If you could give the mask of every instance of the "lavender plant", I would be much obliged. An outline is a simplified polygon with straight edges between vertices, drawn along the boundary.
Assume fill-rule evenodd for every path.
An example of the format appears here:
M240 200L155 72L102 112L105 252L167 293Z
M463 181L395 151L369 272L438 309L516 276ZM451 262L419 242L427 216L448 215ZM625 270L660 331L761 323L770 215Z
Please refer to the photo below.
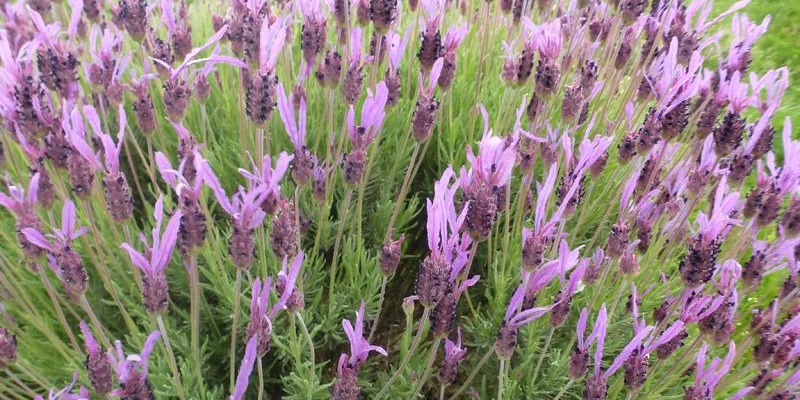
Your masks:
M336 399L494 398L800 399L800 182L800 143L786 112L793 109L788 67L761 68L757 41L770 35L770 16L755 22L747 14L766 6L745 0L715 8L711 0L432 0L286 1L8 0L0 11L0 172L0 361L0 399Z

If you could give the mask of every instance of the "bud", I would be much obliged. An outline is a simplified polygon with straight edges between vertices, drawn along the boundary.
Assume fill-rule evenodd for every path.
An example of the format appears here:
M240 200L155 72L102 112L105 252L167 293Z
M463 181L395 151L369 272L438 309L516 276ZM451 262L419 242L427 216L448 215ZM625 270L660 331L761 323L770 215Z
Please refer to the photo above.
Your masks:
M573 87L567 87L566 93L563 101L561 110L562 116L566 121L571 121L580 115L584 102L584 95L581 87L577 86Z
M136 95L136 99L133 104L134 111L136 116L136 121L139 128L146 135L155 131L157 125L155 115L154 105L148 89L146 83L141 83L135 88L134 93Z
M81 258L75 251L67 247L55 253L55 262L59 272L59 277L61 278L63 289L71 301L77 302L80 297L88 289L88 277Z
M420 143L427 141L432 133L439 104L437 100L433 96L429 97L423 94L421 94L418 99L413 113L411 123L412 129L412 133L416 141Z
M397 18L398 14L398 0L370 0L369 11L370 18L374 25L376 32L380 33L381 36L385 35Z
M304 146L303 148L295 151L294 157L290 163L292 179L299 185L304 185L314 174L314 169L317 162L315 155L310 150Z
M584 388L584 400L605 400L607 397L607 379L601 374L596 374L586 380Z
M443 50L441 34L439 30L434 31L428 31L422 34L421 45L417 56L424 71L429 71L433 66L436 61L441 55Z
M580 82L579 86L584 96L589 95L593 89L596 81L597 80L598 68L596 63L588 59L581 68Z
M387 87L388 92L387 103L388 106L392 106L396 105L400 97L401 81L401 77L399 71L393 71L387 70L387 71L384 77L384 81Z
M666 141L671 140L681 134L688 124L689 120L689 111L690 101L686 99L661 117L661 127L662 125L661 137Z
M240 226L237 224L232 224L233 231L229 240L228 249L229 253L234 264L238 268L244 270L249 270L255 257L255 244L253 236L253 231Z
M441 339L445 338L455 325L457 314L457 305L458 295L453 290L452 285L449 285L443 297L432 310L430 314L431 332L434 337Z
M578 348L576 345L573 349L571 356L568 362L568 366L567 371L569 375L573 380L577 380L583 377L586 373L588 369L589 357L588 351L584 349L584 350Z
M115 18L125 29L135 41L140 42L143 40L147 31L147 9L148 5L146 0L120 0L118 6L111 11Z
M17 345L16 336L6 328L0 327L0 368L4 368L15 362L17 358Z
M534 122L534 121L541 111L544 104L535 94L533 94L526 108L526 116L530 122Z
M166 278L163 274L150 275L149 273L142 276L142 292L145 309L150 313L155 314L162 312L168 307L169 299L168 284Z
M648 375L649 361L649 355L640 355L641 347L634 350L623 365L624 371L624 382L627 389L634 391L640 389L646 381Z
M746 124L746 120L738 114L730 111L724 118L720 124L716 125L712 132L714 139L714 148L717 155L721 157L730 154L740 144Z
M696 287L709 281L713 275L716 261L721 245L718 240L714 240L708 245L703 244L701 238L692 238L687 245L688 252L681 261L679 265L679 269L684 284L688 287Z
M638 134L636 132L632 132L624 136L622 140L618 146L618 157L620 164L624 165L634 157L637 153L637 144L639 140Z
M440 256L435 254L431 254L424 259L420 265L416 280L416 292L419 297L420 302L426 309L431 309L437 305L444 296L450 285L449 277L451 272L451 266Z
M358 372L357 369L347 365L350 363L344 363L342 367L339 370L336 381L331 390L331 400L357 400L361 390L358 384L357 376Z
M110 173L103 178L102 182L104 189L107 209L111 215L113 220L117 222L122 222L126 221L132 216L133 208L133 200L130 188L125 175L121 170L116 172Z
M266 355L270 348L270 344L272 333L272 325L270 320L265 316L260 316L254 320L251 319L246 328L246 335L248 340L254 336L257 336L257 351L258 357L262 357Z
M196 97L199 102L204 103L210 96L211 88L207 76L201 73L197 78L195 85L194 91Z
M182 190L179 196L181 215L177 243L182 255L187 256L195 249L201 247L205 242L207 231L207 218L199 203L197 198L188 190Z
M391 275L398 267L402 253L402 245L405 239L404 235L402 235L396 240L388 239L382 246L380 252L380 266L385 276Z
M334 87L338 85L341 76L342 62L340 54L333 50L329 50L326 55L321 65L320 65L315 73L316 77L322 86L327 87Z
M505 321L498 331L494 347L495 352L497 357L502 360L509 360L512 356L517 345L518 331L516 327L506 326Z
M72 190L75 196L81 199L88 199L91 195L94 184L95 172L90 162L83 157L80 153L73 149L70 153L67 159L67 168Z
M362 91L363 80L364 80L363 68L358 66L347 69L342 86L342 93L347 104L354 105L358 99Z
M609 233L607 241L606 252L607 255L612 258L616 258L620 256L625 252L628 242L629 228L624 222L620 222L613 225Z
M246 86L246 114L256 126L264 127L268 122L276 105L276 97L275 88L277 84L277 78L267 73L263 74L256 72L247 79Z
M516 63L516 79L513 81L517 84L521 84L525 83L529 79L533 72L535 52L530 49L526 46L522 51L518 60Z
M356 150L344 155L343 164L342 169L343 167L344 182L350 185L358 185L361 181L366 162L366 154L361 150Z
M455 76L457 67L457 63L456 56L455 52L447 52L443 58L443 66L437 83L440 88L445 91L449 90L452 86Z
M535 91L547 94L551 94L556 91L560 78L560 71L558 65L551 61L540 59L537 65L535 80Z
M274 255L280 259L294 256L298 247L297 239L298 237L298 227L295 213L291 202L284 199L280 205L280 212L272 220L270 236L270 244Z

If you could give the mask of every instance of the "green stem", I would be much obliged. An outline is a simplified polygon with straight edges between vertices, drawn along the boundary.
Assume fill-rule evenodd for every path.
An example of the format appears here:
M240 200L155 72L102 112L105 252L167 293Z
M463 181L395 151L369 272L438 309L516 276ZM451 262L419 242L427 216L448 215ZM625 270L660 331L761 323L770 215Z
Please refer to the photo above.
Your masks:
M107 336L104 328L97 317L91 306L86 298L85 294L81 294L79 299L81 307L88 316L91 324L92 324L104 347L108 349L112 349L111 343Z
M67 322L62 308L56 296L55 290L47 277L43 267L40 265L36 265L36 269L38 270L40 278L46 290L56 312L57 316L73 347L78 354L82 353L72 330Z
M383 305L385 298L385 294L388 281L388 276L384 275L382 280L377 309L377 312L368 336L368 342L372 342L375 333L376 333L382 310Z
M197 259L197 255L191 255L187 267L190 283L190 288L191 328L191 339L193 355L198 382L203 382L202 375L200 347L200 285Z
M476 365L468 376L464 383L458 389L453 396L449 397L452 399L458 399L460 395L464 392L484 365L491 357L494 352L494 348L489 348L482 358Z
M160 331L164 346L168 356L167 360L174 378L177 391L178 391L178 397L183 400L185 397L183 385L182 386L180 375L177 364L177 360L174 354L165 324L160 313L156 317L157 324Z
M554 334L555 328L551 327L548 334L545 344L541 352L538 360L533 374L532 381L535 381L538 376L538 373L542 364L544 358L550 345L552 338Z
M314 343L312 339L306 324L300 312L296 313L298 319L303 335L308 343L309 347L309 353L311 365L311 370L313 378L316 378L315 357L315 348Z
M262 400L263 399L264 387L264 381L263 372L262 359L260 356L258 359L258 379L259 385L258 396L258 400Z
M500 359L500 365L498 375L498 383L497 396L497 400L502 400L503 392L504 391L506 374L507 372L505 367L506 359Z
M422 340L422 335L430 313L430 309L426 307L423 313L414 339L411 346L395 372L375 397L376 400L382 398L383 396L399 377L411 358Z
M353 191L352 189L348 189L345 199L343 210L344 210L343 216L340 220L340 224L337 231L337 235L334 244L334 248L331 269L329 279L328 295L329 301L329 309L332 309L333 305L333 290L338 262L339 253L341 245L341 241L343 233L350 207Z
M441 338L434 339L435 340L428 359L422 376L418 383L416 388L410 399L416 399L419 394L427 381L429 377L433 363L436 357L437 352L441 342Z

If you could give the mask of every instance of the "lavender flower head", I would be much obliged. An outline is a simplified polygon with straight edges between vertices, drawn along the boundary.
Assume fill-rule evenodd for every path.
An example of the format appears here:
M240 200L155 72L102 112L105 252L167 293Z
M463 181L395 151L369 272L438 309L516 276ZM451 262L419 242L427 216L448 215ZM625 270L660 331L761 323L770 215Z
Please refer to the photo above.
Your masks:
M238 172L253 184L260 186L264 192L264 196L260 205L261 209L265 212L270 215L274 214L278 210L280 195L280 182L283 178L288 170L294 156L289 155L285 152L281 152L278 157L275 163L275 168L272 168L270 155L265 155L262 161L260 169L251 158L252 172L241 168Z
M344 80L342 84L342 92L346 103L350 105L354 105L358 99L362 91L362 87L364 76L363 70L365 66L373 60L373 56L362 54L362 30L360 27L352 28L349 45L350 49L348 63L348 68L345 74Z
M127 251L132 263L143 272L142 281L142 292L145 309L151 313L161 313L167 308L169 300L168 284L166 278L165 271L168 265L178 237L182 217L184 217L179 209L171 216L163 233L161 231L164 216L163 203L163 195L155 203L154 212L155 225L152 231L152 240L149 244L143 235L139 237L145 247L144 254L137 251L128 243L122 243L121 248Z
M91 392L87 388L80 386L77 393L73 392L78 377L78 373L74 372L72 382L57 392L54 388L50 390L47 397L48 400L90 400L91 396ZM38 395L32 399L35 400L44 400L44 396Z
M143 346L140 354L131 354L126 357L120 341L115 341L115 351L109 351L108 357L117 375L118 380L120 383L120 388L111 392L112 396L127 398L138 398L147 399L154 398L154 394L148 377L148 371L149 357L152 352L156 342L161 338L161 331L155 331L149 334Z
M326 17L320 6L320 0L302 0L297 3L299 10L303 17L303 21L301 35L301 47L306 64L313 65L317 56L324 50L327 38L327 22Z
M444 58L439 58L433 64L430 70L428 85L424 84L424 75L420 71L419 80L419 96L412 116L411 125L413 136L418 143L422 143L428 140L432 133L435 122L436 115L439 107L439 103L434 96L435 89L437 85L444 63Z
M12 213L16 219L17 238L24 255L30 261L37 259L43 254L43 248L29 241L23 231L24 229L29 228L39 231L41 228L36 211L36 207L38 200L38 192L40 177L39 173L35 173L29 183L27 191L22 187L13 185L7 185L9 194L0 192L0 204Z
M449 90L452 86L456 73L457 66L456 51L468 33L469 29L465 21L462 25L454 25L449 28L445 36L442 54L444 62L441 74L437 82L439 87L445 91Z
M355 110L351 104L346 120L348 133L352 146L352 151L344 156L343 163L344 181L352 186L360 183L367 160L367 147L377 136L382 126L385 115L385 108L388 98L388 89L385 82L379 82L374 93L369 89L361 111L361 120L358 126L355 122Z
M285 293L289 292L285 305L287 311L294 314L303 309L305 304L303 294L296 285L305 257L304 251L301 251L293 257L290 267L288 262L288 258L283 258L281 269L278 274L275 284L276 291L282 296Z
M426 208L427 212L427 240L430 253L423 261L420 266L416 282L416 291L422 305L427 308L433 308L442 299L449 287L450 282L459 274L468 261L468 250L473 243L467 233L461 233L461 229L467 216L468 205L458 214L455 207L455 195L458 188L457 183L450 183L454 178L454 172L449 166L441 178L434 186L434 198L427 200Z
M402 85L401 76L399 72L402 59L409 40L409 36L411 31L411 26L406 31L402 38L399 34L393 31L388 32L386 36L386 40L388 48L388 55L389 67L385 74L384 80L387 86L388 92L387 106L392 106L396 105L399 99L401 86Z
M75 108L68 114L65 106L62 127L66 135L67 141L71 144L72 148L67 158L67 166L72 190L77 198L86 199L90 196L94 186L96 170L102 169L102 165L85 139L85 127L79 110Z
M444 345L444 356L439 369L439 376L443 383L448 384L453 383L457 377L459 365L467 353L467 348L462 347L461 334L461 330L460 327L457 331L457 338L455 342L447 338Z
M228 247L229 253L235 265L239 268L246 270L250 268L255 257L255 244L253 233L256 228L261 225L266 216L266 212L262 208L268 186L256 186L248 190L240 186L235 194L229 198L226 194L219 181L207 162L203 162L203 179L212 190L221 208L231 216L232 231Z
M253 287L251 300L250 319L246 330L248 338L257 338L257 354L259 358L264 356L269 351L272 334L272 320L276 317L279 312L287 307L287 303L293 295L296 280L303 261L303 256L301 252L295 259L291 269L279 279L283 280L284 289L279 295L278 301L273 307L269 308L269 295L273 288L272 279L266 278L262 285L260 278L256 278Z
M105 170L105 176L102 180L107 208L115 222L124 222L132 216L133 208L133 197L125 173L119 169L119 159L127 122L124 107L120 104L118 110L119 127L116 145L110 135L103 133L96 110L91 106L84 106L84 113L95 134L100 138L104 151L104 168L98 158L91 153L86 151L85 143L80 145L84 149L82 153L96 168ZM79 143L82 138L78 137L75 143Z
M467 159L470 164L470 170L462 167L459 178L459 184L464 193L463 201L467 204L467 216L465 222L465 227L472 237L477 240L485 239L490 233L496 217L503 205L499 203L509 182L516 160L516 150L513 142L510 144L502 138L493 135L488 126L488 116L485 108L481 107L484 118L484 133L480 142L477 157L471 147L467 147Z
M286 18L279 18L270 24L269 18L265 18L261 26L258 62L258 69L251 71L246 82L246 113L253 123L262 127L270 120L276 101L275 87L278 79L275 75L275 64L286 40Z
M714 390L722 379L730 370L733 365L734 358L736 353L735 349L735 345L732 340L729 345L728 353L724 359L714 358L710 364L706 364L706 355L708 351L708 344L704 342L697 354L697 358L694 384L685 389L684 399L691 400L696 400L709 398L713 397Z
M495 352L498 358L507 360L511 358L517 345L518 330L522 326L539 318L544 315L552 309L553 305L542 307L534 307L523 310L523 302L525 295L525 286L519 286L510 300L506 310L502 324L498 331L494 347Z
M86 323L81 320L80 328L84 336L84 341L87 357L84 363L87 370L92 387L97 394L107 394L111 392L113 384L113 378L110 361L100 346Z
M432 69L435 62L442 56L442 42L440 28L444 17L446 1L442 0L423 0L422 4L426 15L420 21L421 29L421 43L417 56L424 72Z
M585 307L581 312L576 328L577 340L576 345L572 352L568 365L568 373L572 379L580 379L585 375L588 369L589 357L589 348L596 340L599 344L601 334L604 340L608 316L605 304L603 304L597 316L593 330L586 338L585 331L588 318L588 311Z
M61 280L65 292L72 301L78 301L88 287L88 276L80 256L71 245L73 241L88 231L86 227L76 228L77 217L75 204L69 200L65 200L62 210L61 229L53 227L53 234L49 235L54 239L52 245L41 232L33 228L26 228L21 231L28 241L37 246L48 251L48 265Z
M313 173L313 169L316 163L316 157L306 145L307 123L307 107L305 99L301 98L297 118L295 118L295 112L293 104L293 95L290 93L288 97L282 85L278 85L277 96L277 101L279 113L285 129L293 145L295 153L290 164L292 177L298 184L303 185L307 182Z
M361 367L365 362L370 352L376 352L387 357L387 352L381 347L370 344L364 337L363 326L365 311L365 305L362 299L360 307L356 314L355 326L349 320L343 320L342 325L350 343L350 354L342 354L339 359L337 370L337 379L331 391L332 398L335 400L353 400L357 399L361 389L358 385L357 376Z

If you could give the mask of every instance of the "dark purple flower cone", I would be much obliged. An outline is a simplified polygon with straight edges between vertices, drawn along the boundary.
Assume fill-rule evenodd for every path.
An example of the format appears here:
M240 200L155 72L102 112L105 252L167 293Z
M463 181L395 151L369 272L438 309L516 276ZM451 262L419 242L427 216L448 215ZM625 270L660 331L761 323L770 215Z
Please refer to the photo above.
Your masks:
M100 395L104 395L111 392L113 385L113 376L111 366L107 357L106 354L101 352L96 354L89 354L86 359L84 365L87 371L91 385L95 392Z
M416 292L419 297L420 303L426 308L430 309L436 306L444 296L450 285L449 280L451 269L450 265L444 260L435 254L431 254L423 260L420 265L416 280Z
M163 274L158 274L153 276L145 274L142 278L142 294L145 309L150 313L155 314L165 311L169 303L169 297L168 284L166 278Z
M122 222L126 221L132 216L133 208L133 197L124 172L119 171L114 173L106 175L102 181L104 189L107 208L115 222Z

